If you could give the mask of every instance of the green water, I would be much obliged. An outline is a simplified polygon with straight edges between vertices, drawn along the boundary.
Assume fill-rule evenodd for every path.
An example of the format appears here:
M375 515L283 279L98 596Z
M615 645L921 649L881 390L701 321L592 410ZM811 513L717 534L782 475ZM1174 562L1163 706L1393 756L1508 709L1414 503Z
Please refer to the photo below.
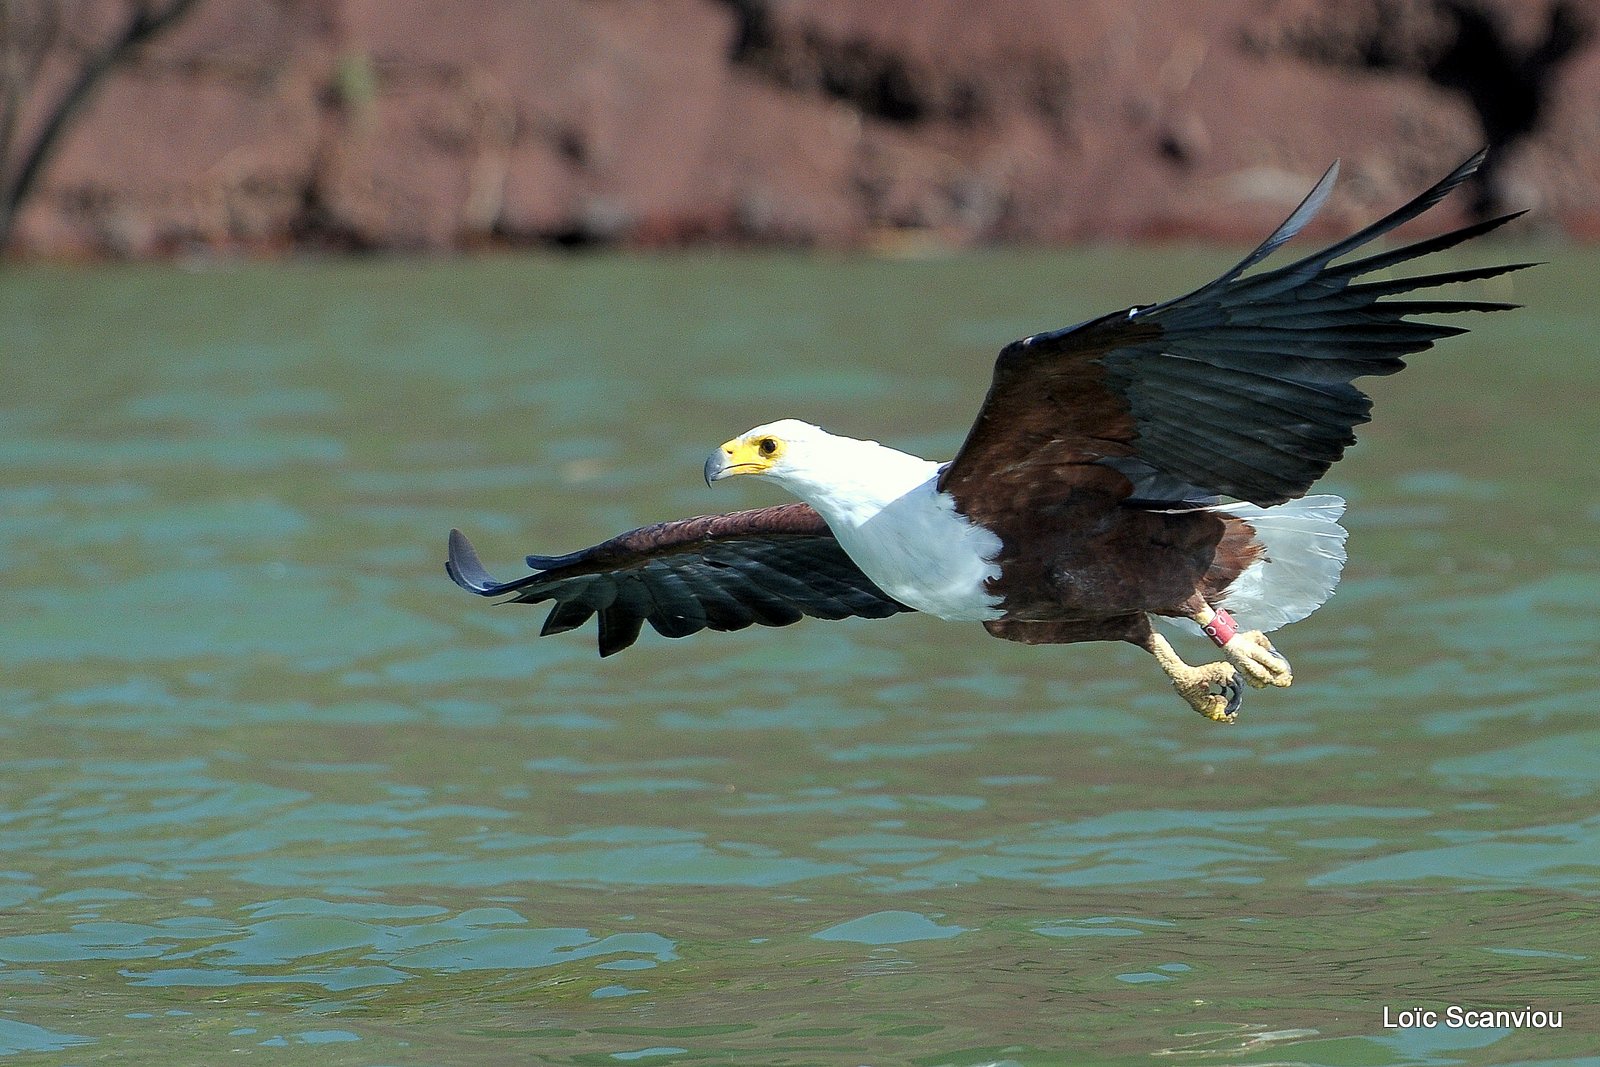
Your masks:
M1280 636L1298 678L1289 692L1250 693L1240 725L1217 728L1187 710L1140 651L1104 645L1029 649L921 616L659 640L602 663L588 633L535 641L538 614L467 597L442 574L445 531L460 525L507 576L523 552L564 552L647 520L777 502L763 485L703 486L699 464L713 445L756 423L791 415L933 455L952 451L983 392L992 351L1009 338L1192 287L1227 259L1213 252L994 253L923 262L715 256L13 271L0 277L0 969L0 1054L27 1063L454 1064L1411 1064L1600 1063L1600 916L1600 546L1600 367L1593 354L1600 254L1534 250L1552 263L1494 291L1527 302L1372 386L1379 417L1324 486L1351 498L1352 564L1331 605ZM1563 1028L1389 1028L1382 1012L1451 1006L1563 1011ZM1475 248L1459 263L1530 251Z

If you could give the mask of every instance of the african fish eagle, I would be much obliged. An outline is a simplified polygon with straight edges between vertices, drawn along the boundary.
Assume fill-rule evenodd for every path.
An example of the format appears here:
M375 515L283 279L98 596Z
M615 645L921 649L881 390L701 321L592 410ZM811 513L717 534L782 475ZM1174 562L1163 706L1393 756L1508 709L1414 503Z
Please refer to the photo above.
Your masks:
M512 593L511 602L555 602L540 634L568 632L598 614L599 652L605 657L633 644L646 621L666 637L796 623L801 618L886 617L906 610L981 623L995 637L1032 644L1121 639L1147 649L1192 708L1215 722L1233 722L1241 704L1240 678L1256 688L1291 684L1291 666L1264 634L1307 616L1331 596L1346 557L1341 498L1304 495L1354 441L1353 427L1368 420L1371 402L1351 381L1401 370L1404 357L1465 329L1416 320L1412 316L1510 309L1506 302L1412 296L1445 284L1488 279L1532 264L1516 263L1393 278L1379 273L1492 231L1522 213L1484 220L1405 246L1335 263L1435 205L1480 166L1481 151L1415 199L1354 235L1284 267L1245 274L1298 232L1323 205L1337 176L1337 162L1267 240L1219 278L1186 295L1023 338L1000 350L987 397L955 458L943 464L789 419L759 426L714 450L704 466L707 484L736 475L762 476L790 491L802 502L655 524L563 556L528 556L532 573L504 583L491 578L464 534L450 532L447 571L459 586L487 598ZM1151 620L1190 620L1220 647L1224 660L1190 667Z

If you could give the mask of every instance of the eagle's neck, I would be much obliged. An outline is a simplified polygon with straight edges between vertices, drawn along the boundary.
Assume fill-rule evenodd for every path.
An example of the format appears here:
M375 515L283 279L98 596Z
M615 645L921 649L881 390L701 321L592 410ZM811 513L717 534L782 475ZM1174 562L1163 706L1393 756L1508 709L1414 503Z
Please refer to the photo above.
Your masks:
M948 619L986 620L999 617L998 601L986 585L1000 573L993 561L1001 548L998 537L957 513L952 498L936 489L940 464L872 442L830 436L822 442L808 442L803 463L791 461L777 481L818 510L852 560L889 595L913 608Z
M826 438L807 442L803 463L793 458L776 481L818 510L837 533L841 527L857 527L869 522L885 509L935 475L940 465L880 444L830 435Z

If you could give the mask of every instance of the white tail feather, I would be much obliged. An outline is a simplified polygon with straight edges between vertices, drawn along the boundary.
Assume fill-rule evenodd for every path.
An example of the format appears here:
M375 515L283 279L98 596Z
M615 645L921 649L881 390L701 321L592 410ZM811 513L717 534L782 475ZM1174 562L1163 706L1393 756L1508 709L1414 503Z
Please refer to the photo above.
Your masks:
M1216 506L1212 510L1241 518L1250 524L1265 549L1264 557L1246 568L1214 606L1224 607L1237 618L1241 628L1269 632L1309 616L1333 594L1346 559L1346 530L1337 523L1345 508L1345 500L1332 494L1306 497L1266 508L1242 502ZM1187 620L1160 619L1197 634L1199 628Z
M1221 599L1221 604L1237 617L1242 627L1269 632L1307 617L1331 597L1347 558L1345 546L1347 531L1337 523L1346 506L1342 498L1331 495L1309 496L1264 509L1249 503L1228 504L1213 509L1242 518L1252 526L1265 549L1264 558L1246 568Z

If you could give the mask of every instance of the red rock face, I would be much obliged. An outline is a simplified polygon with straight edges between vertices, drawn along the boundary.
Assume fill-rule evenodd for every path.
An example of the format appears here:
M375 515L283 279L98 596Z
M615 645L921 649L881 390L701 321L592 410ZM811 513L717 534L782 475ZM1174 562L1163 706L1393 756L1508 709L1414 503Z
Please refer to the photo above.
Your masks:
M151 255L191 250L262 251L295 248L451 250L488 244L655 245L713 241L837 246L1198 236L1243 241L1266 232L1337 156L1346 174L1323 225L1341 227L1395 204L1488 140L1503 149L1477 194L1479 210L1530 205L1539 225L1587 237L1600 231L1600 130L1592 106L1600 91L1600 0L1095 0L202 0L194 14L110 78L80 116L20 219L14 245L25 254ZM84 20L49 58L57 81L129 0L84 0ZM22 121L36 123L48 84Z

